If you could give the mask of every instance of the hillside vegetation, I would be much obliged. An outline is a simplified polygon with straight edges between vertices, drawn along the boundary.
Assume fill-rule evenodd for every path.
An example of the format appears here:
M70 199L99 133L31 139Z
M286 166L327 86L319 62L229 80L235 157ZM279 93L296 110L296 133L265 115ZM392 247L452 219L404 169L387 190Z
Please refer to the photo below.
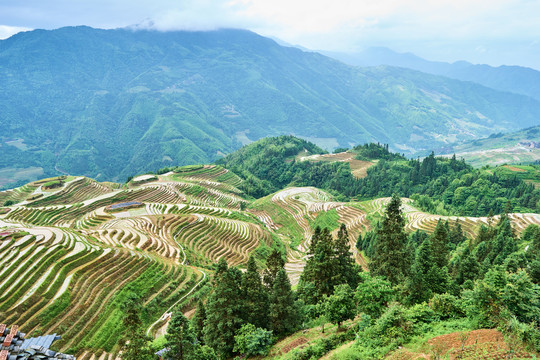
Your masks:
M462 158L475 167L480 167L485 165L496 166L507 164L519 164L538 163L540 160L540 126L535 126L517 132L493 134L487 138L470 141L451 147L445 147L440 149L441 153L450 155L455 154L458 158Z
M122 350L124 359L154 359L152 352L167 347L174 350L180 333L185 335L186 359L241 356L291 359L330 358L375 359L387 356L397 359L418 356L481 354L488 359L513 354L514 358L532 358L540 348L538 321L540 317L540 218L538 211L519 205L523 199L537 196L536 190L519 177L505 173L508 169L476 170L460 160L429 157L421 161L407 160L380 144L364 145L342 152L374 162L363 179L353 176L349 163L328 156L325 161L301 160L323 151L315 145L290 135L258 141L223 159L220 164L165 167L151 174L137 175L125 184L102 183L85 177L66 176L43 179L0 194L0 254L1 280L0 315L6 322L19 324L30 336L53 332L63 335L56 349L76 354L80 360L115 359ZM463 210L455 203L463 191L490 207L493 190L507 197L499 214L478 217L454 213ZM352 184L367 191L382 186L376 193L349 195L344 191ZM399 191L411 187L410 198L400 193L385 197L382 185ZM443 173L447 175L453 191L438 193ZM416 168L419 182L412 186L395 179L410 179ZM431 198L440 202L431 213L423 211ZM261 189L260 198L247 193L252 189Z
M267 38L243 30L223 30L204 32L170 32L94 29L86 27L69 27L50 31L38 30L20 33L0 42L0 107L0 125L3 130L0 140L2 183L21 185L36 178L62 174L83 175L102 181L123 181L132 174L154 170L165 166L209 163L261 137L291 134L310 139L328 150L373 141L390 144L393 149L410 154L427 152L442 145L536 125L540 114L540 102L525 96L496 91L479 85L393 67L359 68L349 66L319 54L281 46Z

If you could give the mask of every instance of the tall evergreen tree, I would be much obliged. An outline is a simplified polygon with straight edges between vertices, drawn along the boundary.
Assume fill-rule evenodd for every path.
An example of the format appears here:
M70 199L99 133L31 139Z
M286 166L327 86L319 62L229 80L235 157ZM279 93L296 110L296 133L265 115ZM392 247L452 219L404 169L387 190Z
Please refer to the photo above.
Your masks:
M410 271L410 275L407 281L408 303L418 303L429 300L434 293L442 293L446 291L448 284L448 272L446 267L439 268L434 259L433 247L429 239L423 242L418 248L415 259Z
M457 245L461 243L466 239L460 222L457 218L454 225L451 229L449 235L449 239L452 244Z
M449 236L446 225L439 219L433 234L432 233L431 240L432 254L434 263L440 268L448 265L448 255L449 251L448 246Z
M166 342L165 347L167 349L166 356L168 359L181 360L193 359L195 352L194 343L195 345L195 336L188 320L179 310L173 314L165 335Z
M251 256L248 261L247 266L247 271L243 274L242 281L242 291L244 306L244 318L245 322L250 323L259 328L268 328L268 294L261 281L254 258Z
M274 249L268 258L266 264L266 268L263 272L263 282L266 287L270 289L272 288L276 277L279 270L283 269L285 264L285 260L282 254L278 249Z
M337 237L334 243L335 253L337 260L337 271L339 278L338 283L342 284L347 283L351 288L356 289L359 281L359 273L361 269L356 263L353 255L350 250L349 237L345 224L341 224Z
M206 319L206 310L203 300L199 299L196 312L192 320L194 334L199 342L204 343L204 323Z
M309 258L300 279L303 283L312 283L315 291L312 298L306 300L310 303L317 303L322 299L324 295L329 295L333 293L334 286L339 283L338 262L335 255L334 242L328 229L324 228L319 234L315 233L313 237L309 252L311 256Z
M124 333L121 358L124 360L149 360L155 358L150 348L150 338L145 335L140 319L139 315L141 311L141 307L134 299L128 303L125 309L125 316L123 320Z
M373 256L369 265L374 275L385 276L393 285L405 279L409 268L409 264L407 260L406 245L407 237L404 231L405 222L401 210L401 199L395 193L386 209L385 217L383 221L382 228L379 230Z
M243 304L240 298L242 273L237 268L233 267L226 270L215 282L214 292L209 297L206 308L206 319L204 329L204 340L206 344L214 349L219 357L224 358L232 356L235 334L244 323L243 316Z
M493 242L493 246L489 257L492 263L492 264L499 265L503 263L506 258L513 252L517 251L517 243L511 225L510 219L506 215L502 215L496 229L496 234Z
M294 301L294 295L291 289L291 285L284 269L282 269L278 272L270 297L270 327L274 334L279 337L293 332L298 328L300 319L298 314L298 310Z

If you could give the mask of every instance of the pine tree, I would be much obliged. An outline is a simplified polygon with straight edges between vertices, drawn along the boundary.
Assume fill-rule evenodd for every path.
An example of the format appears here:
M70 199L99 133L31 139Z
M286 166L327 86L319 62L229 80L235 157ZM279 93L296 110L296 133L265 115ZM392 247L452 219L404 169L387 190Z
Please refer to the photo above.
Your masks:
M406 247L407 237L404 231L405 222L401 210L401 200L395 193L386 209L386 214L381 228L378 233L377 240L372 258L369 266L374 275L385 276L393 285L405 279L409 268L409 264L407 260Z
M457 219L449 234L449 238L451 243L457 245L465 241L465 236L460 222L459 219Z
M144 331L141 326L142 325L138 314L141 312L141 307L135 300L131 300L128 304L125 310L126 314L123 321L124 333L121 358L124 360L146 360L153 359L154 356L149 346L151 339L145 335Z
M339 277L338 284L347 283L350 287L355 289L357 287L359 280L359 273L361 269L356 263L350 250L349 237L345 224L341 224L340 228L337 235L337 238L334 243L335 250L335 254L337 258L337 272Z
M436 265L441 268L448 265L448 234L447 229L444 223L439 219L436 227L431 237L431 241L433 260Z
M278 249L274 249L268 258L266 264L266 268L263 272L263 281L265 286L270 289L272 288L276 277L279 270L284 269L285 261L282 254Z
M408 300L409 303L418 303L429 300L434 293L442 293L446 291L448 284L448 272L446 267L439 268L434 259L433 247L429 239L423 242L419 247L416 254L415 260L411 268L410 275L407 281L407 289L409 293Z
M315 233L313 237L310 249L310 255L300 279L304 283L309 283L313 284L315 291L314 297L310 299L306 299L308 303L318 303L324 295L329 295L333 293L334 286L339 283L338 263L334 248L334 242L328 229L324 228L319 234Z
M511 225L510 219L506 215L502 215L496 229L496 234L493 243L493 247L489 256L492 264L499 265L503 263L506 258L513 252L517 251L517 243L515 239Z
M246 323L250 323L259 328L268 328L268 295L265 288L261 282L261 278L257 270L255 259L251 256L248 261L247 266L247 271L243 274L242 281L242 290L244 305L244 319Z
M294 295L291 289L291 285L284 269L282 269L278 272L270 297L270 327L274 334L279 337L292 333L299 327L299 321L298 311L294 301Z
M201 299L199 299L196 312L192 320L194 334L199 342L204 343L204 323L206 319L206 309L204 303Z
M215 281L215 287L214 291L209 297L206 308L206 320L204 326L204 340L206 344L214 349L219 357L226 358L231 356L233 350L235 333L243 324L243 305L240 297L242 273L236 268L232 267L227 270L219 276L218 281Z
M188 320L179 310L173 314L165 335L166 342L165 347L167 349L166 356L168 358L177 360L192 359L195 353L194 345L195 341L195 336Z

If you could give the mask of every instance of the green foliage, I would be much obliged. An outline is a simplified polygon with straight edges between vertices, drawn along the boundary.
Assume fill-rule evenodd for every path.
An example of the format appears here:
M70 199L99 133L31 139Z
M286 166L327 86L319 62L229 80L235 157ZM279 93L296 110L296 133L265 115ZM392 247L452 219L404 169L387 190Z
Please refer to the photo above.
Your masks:
M196 312L191 322L192 322L193 331L196 338L199 342L204 342L204 325L206 318L206 310L203 300L199 299Z
M234 351L244 355L248 357L260 355L264 356L268 355L268 351L273 342L272 332L261 328L257 328L252 324L249 323L242 326L235 338L235 344Z
M299 292L304 301L308 304L316 304L322 300L323 296L330 296L334 291L335 286L346 283L355 288L358 282L358 273L360 269L355 263L349 248L348 241L348 232L343 224L338 233L338 237L334 240L328 229L324 229L316 228L312 237L309 252L310 256L307 261L303 272L300 279Z
M248 261L247 270L242 277L242 289L244 320L246 323L250 323L257 327L266 327L268 323L268 295L267 290L262 283L257 267L255 263L255 259L251 256Z
M324 310L325 318L330 322L338 325L338 329L341 328L341 323L347 320L355 318L356 312L356 306L354 300L354 293L348 284L344 283L336 286L333 294L324 299Z
M367 170L368 175L349 188L347 194L354 194L362 198L388 197L394 193L414 199L417 206L428 212L443 214L449 213L468 216L486 216L491 211L495 214L503 213L510 200L510 211L535 212L539 211L540 190L525 182L517 176L482 170L474 169L464 162L455 159L437 158L432 154L422 160L398 161L381 161Z
M368 273L360 273L360 281L355 293L355 301L357 302L358 310L366 314L375 319L379 317L389 304L394 300L396 295L390 282L379 276L372 276Z
M236 268L223 268L220 261L220 266L216 272L215 276L216 278L214 291L209 297L206 309L207 316L205 321L204 334L204 342L215 350L219 357L228 357L232 355L234 344L234 337L236 333L241 327L243 323L243 305L238 296L241 292L241 285L242 273Z
M125 316L123 322L124 330L124 334L122 349L122 354L121 356L123 360L148 360L153 358L153 354L150 345L150 338L145 335L141 326L141 322L139 317L140 307L134 300L127 305L125 312Z
M166 340L165 348L167 349L166 356L168 358L178 360L191 359L194 354L194 350L195 336L192 330L189 322L180 311L173 313L171 320L167 328L167 332L165 335Z
M367 161L372 160L380 160L380 159L392 161L397 160L405 160L405 157L399 154L390 152L389 149L388 144L380 145L382 144L368 143L370 144L359 145L353 148L353 152L356 153L355 159Z
M266 264L266 268L263 272L263 283L267 288L272 289L276 278L279 271L283 269L285 264L285 260L283 255L280 250L274 249L270 255L268 256Z
M299 312L294 300L294 295L291 289L290 281L287 276L285 270L282 269L278 271L270 296L270 311L269 315L270 319L270 327L274 333L278 337L291 333L297 329L300 323L300 319Z
M441 319L459 318L465 315L465 311L461 302L461 299L457 298L457 297L447 293L441 294L436 294L431 298L429 302L429 306L433 309L434 313Z
M404 220L401 209L401 200L395 193L386 209L385 216L382 225L377 234L377 240L374 246L374 253L369 264L370 270L373 274L386 277L393 285L405 279L409 269L408 255L406 251L406 247L407 237L404 231Z

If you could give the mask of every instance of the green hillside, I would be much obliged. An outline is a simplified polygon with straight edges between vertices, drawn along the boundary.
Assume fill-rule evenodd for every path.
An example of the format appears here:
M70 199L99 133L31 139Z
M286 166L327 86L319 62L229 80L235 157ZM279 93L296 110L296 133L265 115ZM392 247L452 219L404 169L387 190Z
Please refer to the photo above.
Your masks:
M478 167L486 165L496 166L504 164L520 164L537 163L540 159L540 126L535 126L515 132L493 134L489 137L472 141L467 141L462 144L440 148L441 152L450 156L455 153L458 158L462 158L472 165Z
M0 193L0 317L31 336L55 332L63 336L54 349L76 355L79 360L113 359L132 345L156 351L166 347L164 333L175 333L188 316L192 327L183 327L188 341L185 358L211 359L241 356L279 359L344 358L350 359L409 358L434 351L493 359L512 353L514 358L539 356L540 336L538 331L540 264L539 190L531 184L534 167L521 177L508 167L476 169L461 161L430 156L422 160L408 160L379 144L362 145L338 154L321 154L322 148L293 136L260 139L214 164L166 167L149 174L136 175L124 184L97 181L83 176L62 176L43 179ZM364 178L352 176L350 155L373 162ZM140 355L133 360L156 359ZM144 338L145 333L153 339L152 345ZM488 206L497 214L488 217ZM459 338L471 339L461 346Z
M420 151L426 151L444 144L535 125L540 115L540 103L527 97L495 91L478 85L391 67L355 68L318 54L280 46L271 40L247 31L227 30L204 32L168 32L94 29L86 27L71 27L50 31L38 30L21 33L0 42L0 116L1 186L64 173L88 175L99 180L123 181L130 175L170 165L207 163L265 136L292 134L309 139L329 150L375 140L390 144L393 149L411 154Z

